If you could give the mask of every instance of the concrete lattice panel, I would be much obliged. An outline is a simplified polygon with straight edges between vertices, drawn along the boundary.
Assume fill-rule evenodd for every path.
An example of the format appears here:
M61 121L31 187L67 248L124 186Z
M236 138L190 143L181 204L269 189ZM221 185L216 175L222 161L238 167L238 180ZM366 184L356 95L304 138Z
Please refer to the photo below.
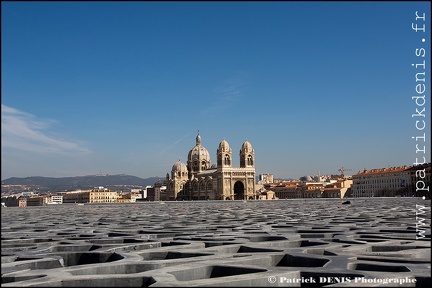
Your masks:
M63 204L38 207L2 207L2 286L7 287L91 287L148 287L185 286L190 287L229 286L306 287L385 286L388 281L407 287L422 287L431 285L430 201L414 198L371 198L367 199L351 199L351 204L343 205L341 199L307 199L264 201L213 201L133 203L86 205Z

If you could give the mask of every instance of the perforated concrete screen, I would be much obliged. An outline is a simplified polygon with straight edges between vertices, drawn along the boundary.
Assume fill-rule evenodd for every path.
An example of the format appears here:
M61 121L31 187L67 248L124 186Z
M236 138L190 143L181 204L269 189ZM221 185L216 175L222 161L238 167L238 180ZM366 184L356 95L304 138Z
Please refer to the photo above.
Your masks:
M343 204L341 199L311 199L260 201L198 201L129 203L88 205L61 204L38 207L2 207L2 265L2 287L34 286L81 287L152 287L181 286L185 287L234 286L300 287L389 286L422 287L431 283L430 244L430 201L417 198L380 198L358 199L352 198L349 204Z

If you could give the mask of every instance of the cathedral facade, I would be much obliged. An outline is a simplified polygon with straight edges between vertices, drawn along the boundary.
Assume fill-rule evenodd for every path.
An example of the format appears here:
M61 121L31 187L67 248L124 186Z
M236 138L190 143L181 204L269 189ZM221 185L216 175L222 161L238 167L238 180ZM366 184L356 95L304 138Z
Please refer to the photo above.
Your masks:
M254 150L248 141L244 142L240 150L240 168L232 167L232 150L225 139L221 141L216 152L217 162L211 165L210 155L206 148L201 145L201 137L198 132L196 139L196 145L189 151L186 164L182 163L180 160L172 166L171 174L167 173L166 178L166 190L167 200L245 200L256 199L255 186L256 179Z

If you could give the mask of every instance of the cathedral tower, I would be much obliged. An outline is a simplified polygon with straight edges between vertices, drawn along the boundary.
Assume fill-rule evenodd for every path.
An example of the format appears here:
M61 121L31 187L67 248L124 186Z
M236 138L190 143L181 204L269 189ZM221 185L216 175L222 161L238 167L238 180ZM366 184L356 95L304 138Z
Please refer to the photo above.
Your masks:
M254 167L255 163L254 154L254 149L253 149L251 144L246 140L243 144L240 151L240 168L253 167Z
M217 150L217 166L220 170L221 169L225 167L232 167L232 150L229 146L228 142L225 139L221 141Z

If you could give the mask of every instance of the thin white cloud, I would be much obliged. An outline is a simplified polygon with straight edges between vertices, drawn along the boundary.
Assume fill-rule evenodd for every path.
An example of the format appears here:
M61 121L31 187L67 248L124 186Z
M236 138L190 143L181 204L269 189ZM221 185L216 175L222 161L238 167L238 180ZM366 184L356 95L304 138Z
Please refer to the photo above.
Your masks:
M87 148L80 145L74 142L56 138L50 130L55 121L46 119L40 119L33 115L16 109L2 104L1 107L1 124L2 148L10 148L18 150L28 151L40 153L87 153L91 151Z
M219 113L228 109L235 105L240 99L244 97L244 90L248 85L245 79L244 73L239 72L223 81L220 85L213 90L213 98L215 100L208 108L204 109L201 113L202 116L208 116Z
M190 133L188 133L182 137L181 138L177 140L173 143L165 148L160 152L160 155L163 155L166 151L174 146L190 135Z

